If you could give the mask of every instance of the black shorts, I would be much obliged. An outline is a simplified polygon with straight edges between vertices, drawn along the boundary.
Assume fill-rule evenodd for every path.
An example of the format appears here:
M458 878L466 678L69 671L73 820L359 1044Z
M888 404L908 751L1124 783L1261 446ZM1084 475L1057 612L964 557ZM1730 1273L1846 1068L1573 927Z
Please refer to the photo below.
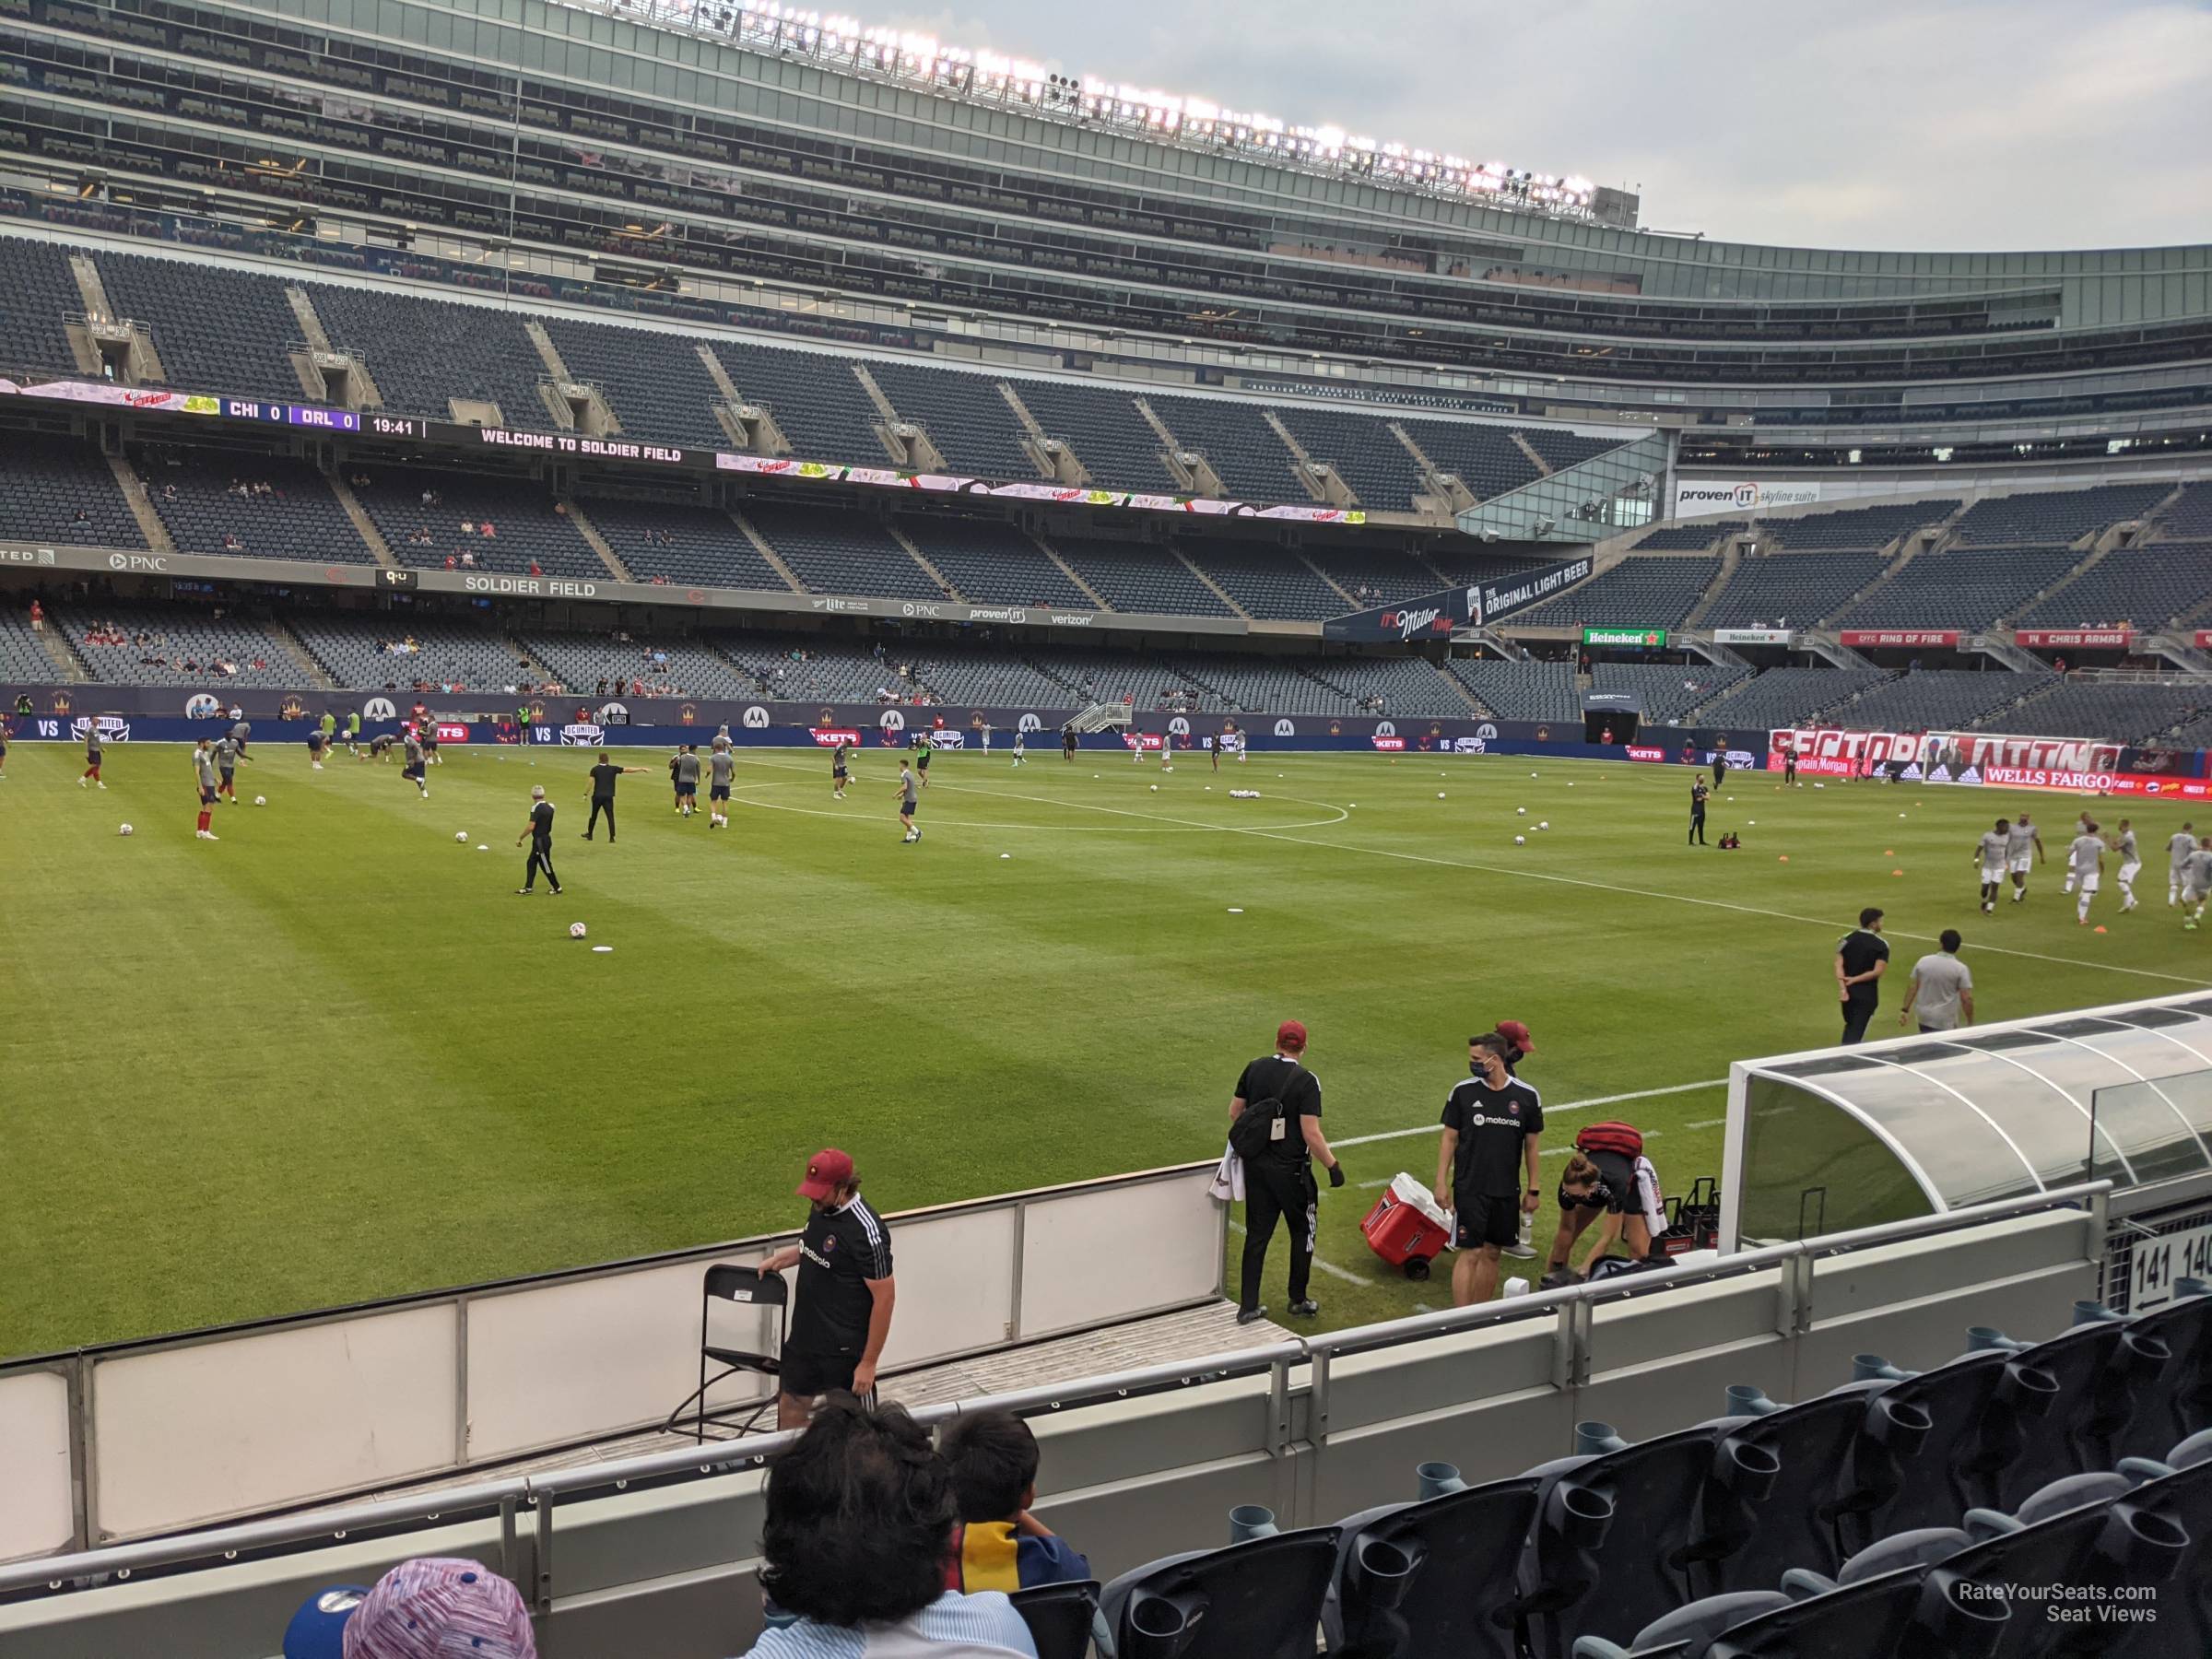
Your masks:
M912 817L918 809L918 800L906 800L902 798L900 812L900 817Z
M710 801L727 801L730 797L731 791L729 785L712 785L710 789Z
M786 1348L781 1356L780 1392L800 1399L815 1399L834 1390L850 1390L855 1376L859 1354L818 1353Z
M219 772L220 787L229 788L232 786L234 780L234 768L222 768Z
M407 764L403 770L403 776L411 780L421 781L424 771L424 763L418 761Z
M1460 1248L1486 1245L1502 1246L1513 1242L1518 1237L1520 1208L1516 1196L1454 1193L1457 1230L1456 1242Z
M202 785L199 790L200 804L204 806L210 806L216 803L217 797L217 792L214 788Z
M1591 1151L1583 1154L1599 1171L1609 1196L1602 1206L1610 1214L1632 1213L1641 1216L1641 1206L1635 1202L1637 1192L1637 1177L1633 1159L1620 1153L1609 1151Z
M695 798L697 791L697 786L695 782L679 782L676 785L676 794L680 797L688 797Z
M845 781L848 776L848 768L841 766L833 767L833 781Z

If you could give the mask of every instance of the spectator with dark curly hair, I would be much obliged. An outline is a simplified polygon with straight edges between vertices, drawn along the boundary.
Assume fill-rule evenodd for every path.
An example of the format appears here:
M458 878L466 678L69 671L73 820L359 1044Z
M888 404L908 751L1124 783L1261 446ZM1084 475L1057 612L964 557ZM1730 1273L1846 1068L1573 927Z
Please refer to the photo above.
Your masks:
M796 1622L764 1632L748 1659L900 1659L925 1650L933 1659L1037 1659L1029 1629L1003 1594L964 1594L946 1588L959 1510L951 1473L924 1431L900 1407L871 1412L842 1392L830 1394L803 1436L771 1465L767 1485L760 1584L773 1606Z

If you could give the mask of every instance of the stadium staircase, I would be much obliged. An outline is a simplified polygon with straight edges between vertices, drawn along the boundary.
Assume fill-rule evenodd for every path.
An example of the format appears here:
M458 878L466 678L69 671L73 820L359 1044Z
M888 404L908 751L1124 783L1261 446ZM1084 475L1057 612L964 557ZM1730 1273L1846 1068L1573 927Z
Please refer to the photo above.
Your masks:
M144 483L124 455L119 453L105 457L147 547L159 553L174 553L178 551L171 534L153 506Z
M1819 619L1823 625L1832 625L1835 618L1847 615L1856 606L1869 597L1881 592L1918 554L1936 546L1945 532L1932 537L1908 536L1899 553L1875 579L1852 594L1830 615Z
M381 568L395 570L402 567L382 535L363 507L344 477L335 472L325 474L326 480L336 501Z
M1401 422L1386 422L1388 431L1404 446L1419 466L1425 489L1412 499L1417 512L1423 511L1424 500L1429 503L1426 511L1442 521L1450 522L1456 512L1471 509L1479 503L1472 489L1447 469L1437 465ZM1446 580L1441 586L1454 585Z
M1204 455L1182 442L1145 396L1135 396L1131 401L1142 418L1151 427L1166 447L1165 461L1185 492L1218 499L1230 499L1232 493ZM1208 581L1201 574L1199 580Z
M2116 526L2109 529L2098 538L2090 551L2057 582L2022 603L2016 608L2023 613L2049 599L2062 594L2103 560L2123 540L2122 528ZM2010 626L2013 617L2000 618L1999 627Z
M263 629L276 647L300 667L309 686L321 689L338 689L341 683L316 660L305 644L281 618L272 615L262 622Z
M1339 508L1359 507L1362 503L1349 484L1332 465L1317 462L1273 410L1262 410L1261 418L1295 457L1294 470L1306 492L1318 503Z
M633 582L637 580L605 537L592 523L579 502L572 499L566 499L567 517L595 552L614 578L625 582Z
M1363 605L1337 582L1312 559L1301 552L1293 551L1293 555L1343 602L1348 613L1365 608Z
M1167 550L1184 567L1195 580L1224 604L1233 615L1250 621L1250 614L1238 605L1229 593L1202 570L1178 547L1171 547Z
M1718 571L1681 624L1683 630L1700 628L1724 591L1733 578L1742 559L1741 542L1732 534L1722 543Z
M1100 611L1112 609L1043 536L1032 534L1029 537L1068 582Z
M849 367L880 418L874 429L896 465L913 471L950 472L955 470L922 423L902 417L878 382L865 366L855 361ZM937 585L947 586L940 579Z
M1093 734L1110 730L1123 730L1131 723L1131 712L1127 706L1120 703L1094 702L1083 707L1065 725L1078 734Z
M89 683L94 677L65 635L60 623L56 621L32 633L54 665L61 679L69 683Z
M929 577L934 583L955 600L965 603L966 598L930 559L924 556L919 547L894 520L886 520L885 528L890 538L900 547Z
M804 593L807 590L771 544L739 511L733 507L727 510L728 515L753 548L794 593Z
M1524 434L1517 429L1511 429L1507 434L1511 441L1522 453L1536 470L1539 478L1550 477L1554 469L1528 441Z

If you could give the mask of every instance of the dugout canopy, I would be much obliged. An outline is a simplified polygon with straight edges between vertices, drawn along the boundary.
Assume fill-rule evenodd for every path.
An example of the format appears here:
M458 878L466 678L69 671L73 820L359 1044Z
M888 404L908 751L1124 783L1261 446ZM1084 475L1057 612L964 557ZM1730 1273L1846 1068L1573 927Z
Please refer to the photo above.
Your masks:
M1911 1037L1734 1065L1730 1083L1724 1213L1726 1247L1771 1243L2029 1195L2091 1180L2111 1179L2116 1213L2150 1202L2150 1187L2171 1199L2194 1183L2212 1188L2212 996L2197 994L1973 1028L1938 1038Z

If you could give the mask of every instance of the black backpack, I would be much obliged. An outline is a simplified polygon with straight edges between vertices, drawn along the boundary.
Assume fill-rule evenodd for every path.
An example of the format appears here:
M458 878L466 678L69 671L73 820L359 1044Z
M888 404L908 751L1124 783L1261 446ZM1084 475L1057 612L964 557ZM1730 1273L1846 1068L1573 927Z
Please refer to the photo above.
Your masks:
M1241 1159L1249 1161L1263 1156L1270 1144L1274 1124L1284 1113L1284 1105L1278 1099L1269 1098L1248 1102L1243 1112L1231 1122L1229 1132L1229 1144Z

